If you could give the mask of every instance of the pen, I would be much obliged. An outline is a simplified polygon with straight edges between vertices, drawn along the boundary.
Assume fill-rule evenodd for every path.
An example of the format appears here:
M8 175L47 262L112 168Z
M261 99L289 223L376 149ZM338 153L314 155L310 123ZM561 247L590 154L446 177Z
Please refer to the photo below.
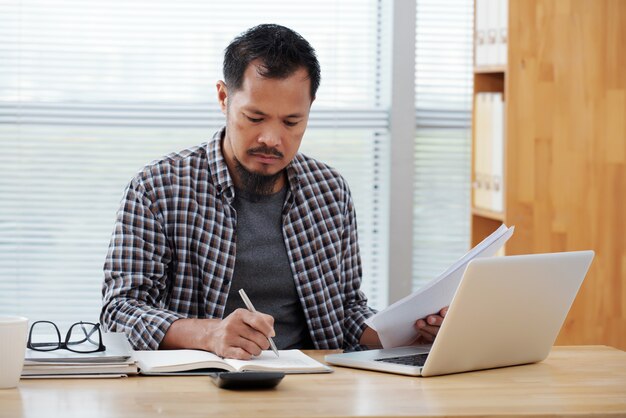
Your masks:
M252 303L243 289L239 289L239 293L245 304L248 310L252 312L257 312ZM267 337L270 344L272 351L277 355L275 356L279 357L279 354L277 349L271 337Z

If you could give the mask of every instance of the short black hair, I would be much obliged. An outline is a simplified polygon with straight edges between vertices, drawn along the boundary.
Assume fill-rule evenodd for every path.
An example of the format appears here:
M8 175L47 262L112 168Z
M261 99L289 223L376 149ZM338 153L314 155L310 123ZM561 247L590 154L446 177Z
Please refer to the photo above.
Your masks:
M260 75L267 78L281 79L286 78L302 67L307 70L310 82L310 92L312 101L315 97L320 83L320 66L314 49L301 35L286 27L275 24L262 24L249 29L235 38L225 50L223 68L224 76L227 87L236 91L242 87L244 73L251 62L258 59L263 63L258 70Z

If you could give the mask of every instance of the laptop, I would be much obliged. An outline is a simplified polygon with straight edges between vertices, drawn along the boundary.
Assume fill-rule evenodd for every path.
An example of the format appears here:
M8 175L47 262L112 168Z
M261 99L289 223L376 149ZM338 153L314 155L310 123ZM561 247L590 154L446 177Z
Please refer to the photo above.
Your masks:
M544 360L548 355L594 257L594 251L569 252L485 258L474 259L468 265L434 343L429 346L413 346L325 355L325 359L328 364L423 377L479 370L532 363Z

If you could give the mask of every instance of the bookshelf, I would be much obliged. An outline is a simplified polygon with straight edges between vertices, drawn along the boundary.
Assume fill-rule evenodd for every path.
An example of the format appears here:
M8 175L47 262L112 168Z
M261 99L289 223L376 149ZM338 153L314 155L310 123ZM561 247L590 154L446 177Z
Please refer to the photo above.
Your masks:
M506 209L504 205L505 190L496 196L496 184L504 190L505 180L505 172L495 173L493 161L499 158L499 165L503 165L506 150L504 134L506 107L506 94L505 90L507 69L506 50L508 17L508 0L475 0L475 46L474 50L473 91L474 103L472 115L472 157L471 245L475 246L499 227L506 219ZM483 123L492 119L491 109L481 110L481 98L493 93L500 93L504 104L504 117L498 129L502 132L496 136L488 126L486 130ZM500 141L501 156L492 155L495 140ZM490 202L497 198L502 202L494 207ZM501 179L498 183L493 180L498 173ZM485 203L485 194L490 195ZM489 153L485 158L477 157ZM492 163L485 163L485 159Z
M474 245L504 222L517 228L505 250L508 255L593 249L596 255L589 272L569 313L556 344L603 344L626 350L626 121L626 1L604 0L508 0L507 65L475 65L473 76L475 97L481 93L501 93L504 99L505 133L503 187L503 207L501 211L491 211L476 205L475 197L477 137L476 132L477 113L475 107L472 116L472 181L471 240ZM481 21L476 10L477 25Z

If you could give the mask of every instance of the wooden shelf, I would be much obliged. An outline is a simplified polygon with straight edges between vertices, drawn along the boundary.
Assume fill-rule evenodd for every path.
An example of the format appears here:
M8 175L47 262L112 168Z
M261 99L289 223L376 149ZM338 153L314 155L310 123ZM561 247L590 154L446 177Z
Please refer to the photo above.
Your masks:
M473 92L475 97L484 93L500 93L506 107L506 90L508 66L504 64L498 65L474 65L473 70ZM474 200L476 197L474 188L472 188L471 213L471 242L474 247L503 224L506 218L505 211L497 211L475 207ZM472 111L472 155L476 155L477 141L476 121L477 117L475 107ZM472 186L476 181L476 161L474 157L472 159L472 177L471 175ZM505 199L506 193L506 185L505 170L501 173L502 179L503 194L501 198ZM504 154L506 155L506 135L503 135L504 139L498 135L493 135L503 141L502 145ZM490 62L495 62L492 50ZM506 164L506 159L503 159L502 165ZM506 109L503 116L506 118ZM502 126L507 127L504 121ZM475 8L477 2L473 2ZM498 55L498 59L502 58ZM493 126L489 130L494 129Z
M474 67L474 74L482 74L501 73L505 73L506 71L506 66L502 65L497 65L499 66L490 66Z
M502 222L504 222L505 216L504 212L497 212L486 209L478 208L472 208L472 215L476 215L485 218Z
M486 72L482 73L474 73L474 93L489 92L502 92L505 96L505 84L506 72Z

